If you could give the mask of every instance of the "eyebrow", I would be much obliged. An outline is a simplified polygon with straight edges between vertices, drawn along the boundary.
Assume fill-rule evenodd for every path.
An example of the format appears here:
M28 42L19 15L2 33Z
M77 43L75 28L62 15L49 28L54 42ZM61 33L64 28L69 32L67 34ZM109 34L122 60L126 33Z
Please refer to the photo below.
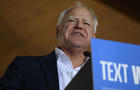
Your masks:
M75 16L71 16L67 17L68 21L70 19L77 19L75 20L79 19Z
M74 16L68 16L66 19L66 21L70 19L73 19L78 20L78 17ZM86 18L83 18L83 21L89 24L91 24L90 20Z

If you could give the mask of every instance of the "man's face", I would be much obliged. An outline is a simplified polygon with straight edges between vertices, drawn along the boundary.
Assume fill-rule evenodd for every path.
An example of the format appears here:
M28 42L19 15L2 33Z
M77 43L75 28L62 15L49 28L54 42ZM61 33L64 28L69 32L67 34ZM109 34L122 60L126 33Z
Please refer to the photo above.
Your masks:
M90 12L84 7L76 7L74 8L68 12L64 18L63 22L62 23L57 32L57 36L59 41L61 45L67 47L65 46L70 47L82 47L86 48L88 47L90 43L90 39L91 37L95 37L95 34L93 28L94 30L93 18L91 16Z

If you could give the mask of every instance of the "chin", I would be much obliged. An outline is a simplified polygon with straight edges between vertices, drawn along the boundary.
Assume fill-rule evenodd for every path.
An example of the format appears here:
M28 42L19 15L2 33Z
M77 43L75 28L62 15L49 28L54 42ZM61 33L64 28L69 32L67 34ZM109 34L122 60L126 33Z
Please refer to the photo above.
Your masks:
M77 48L88 48L89 45L82 44L76 43L72 43L71 46Z

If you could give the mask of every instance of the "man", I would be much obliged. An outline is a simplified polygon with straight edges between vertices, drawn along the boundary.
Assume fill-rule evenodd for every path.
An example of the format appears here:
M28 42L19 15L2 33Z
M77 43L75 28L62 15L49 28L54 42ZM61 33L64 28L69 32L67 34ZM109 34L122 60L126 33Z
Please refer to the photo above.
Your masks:
M90 9L83 5L79 4L77 4L77 5L62 12L59 18L58 24L56 30L56 35L58 39L59 43L58 47L50 54L45 56L38 56L16 57L16 58L8 68L5 75L0 80L0 90L63 90L86 62L89 58L82 54L86 51L90 44L90 38L95 37L97 21L94 14L91 9Z

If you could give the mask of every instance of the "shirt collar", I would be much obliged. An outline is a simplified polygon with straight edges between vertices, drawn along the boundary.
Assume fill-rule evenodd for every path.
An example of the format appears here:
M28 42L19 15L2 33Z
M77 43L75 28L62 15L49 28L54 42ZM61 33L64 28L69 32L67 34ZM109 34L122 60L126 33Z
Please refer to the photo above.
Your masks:
M56 55L57 59L57 60L61 60L61 62L68 65L72 67L72 63L67 55L60 49L56 47L55 50ZM60 58L62 59L59 59Z
M60 49L56 47L55 50L57 60L61 60L61 62L68 65L72 68L73 68L73 67L72 63L67 55ZM76 70L80 70L81 68L81 66L82 68L87 61L88 61L89 57L86 57L86 61L80 66L74 69ZM60 58L62 59L57 59Z

